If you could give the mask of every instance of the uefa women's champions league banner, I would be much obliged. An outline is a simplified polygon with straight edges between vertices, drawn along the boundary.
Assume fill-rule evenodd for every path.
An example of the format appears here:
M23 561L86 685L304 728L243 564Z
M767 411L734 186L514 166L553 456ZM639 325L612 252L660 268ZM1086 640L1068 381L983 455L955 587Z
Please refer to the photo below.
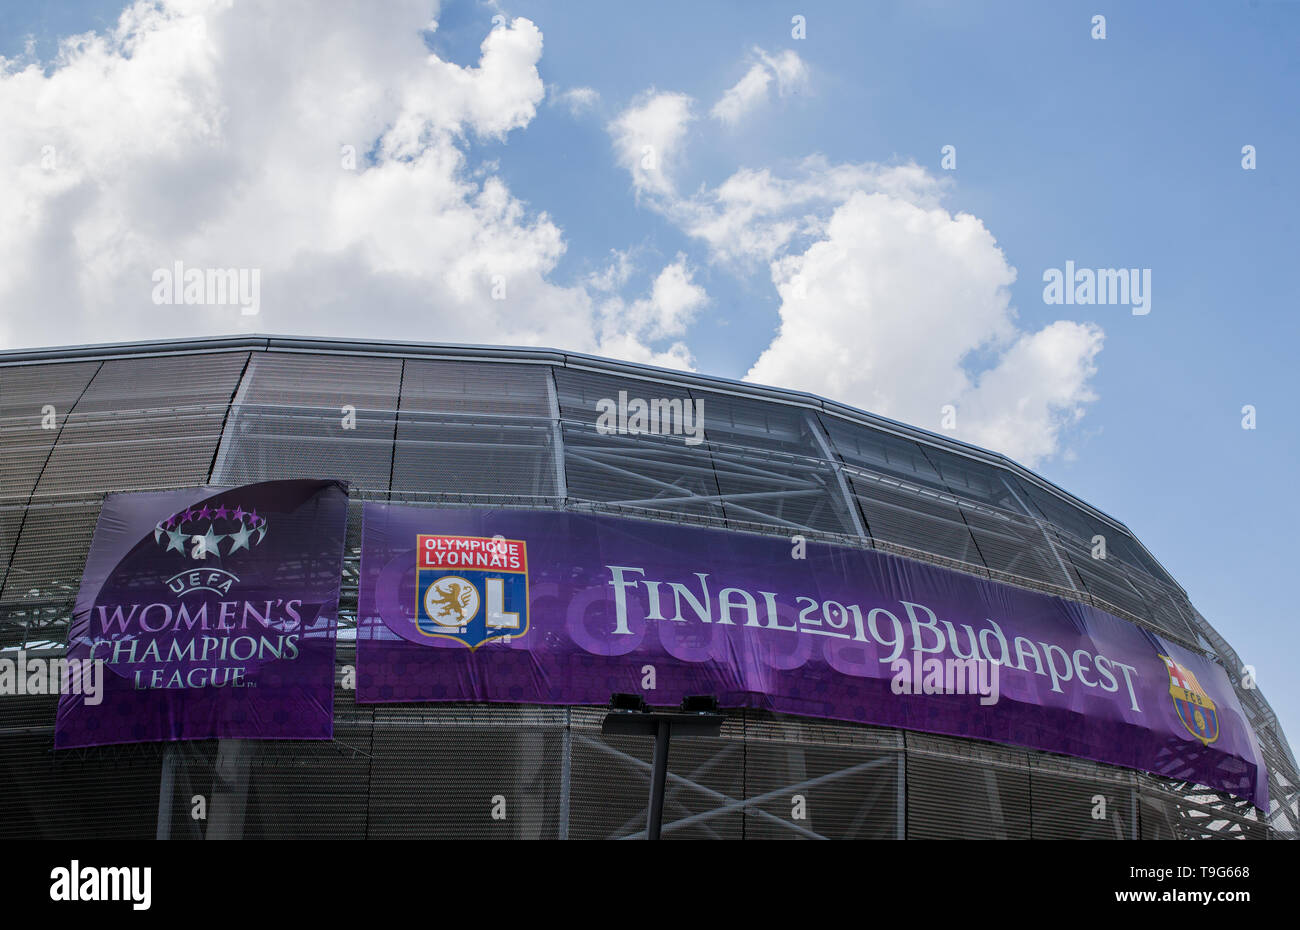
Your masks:
M873 551L602 516L556 512L436 509L369 503L364 508L358 630L357 693L358 702L469 701L604 705L615 692L640 693L650 705L675 705L686 695L714 695L723 707L747 707L991 740L1096 760L1205 784L1267 806L1266 772L1251 730L1222 667L1142 628L1089 606Z
M84 694L64 693L59 701L55 749L129 742L222 738L331 739L332 730L336 624L347 514L347 484L331 480L276 480L227 489L210 487L162 492L109 494L95 530L70 629L67 660L104 663L104 687L92 705Z

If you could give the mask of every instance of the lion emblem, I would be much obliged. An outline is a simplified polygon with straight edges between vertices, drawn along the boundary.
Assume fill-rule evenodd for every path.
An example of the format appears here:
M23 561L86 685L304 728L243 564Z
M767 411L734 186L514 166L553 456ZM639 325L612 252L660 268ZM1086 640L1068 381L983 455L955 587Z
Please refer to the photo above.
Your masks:
M442 626L448 627L463 628L478 614L480 603L478 591L472 583L465 579L455 576L445 576L430 584L425 594L424 605L429 618Z

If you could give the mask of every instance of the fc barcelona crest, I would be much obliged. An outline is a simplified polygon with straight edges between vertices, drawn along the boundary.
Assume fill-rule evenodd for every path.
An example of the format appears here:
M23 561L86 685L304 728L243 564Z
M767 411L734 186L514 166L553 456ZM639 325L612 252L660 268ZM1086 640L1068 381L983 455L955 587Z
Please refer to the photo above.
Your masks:
M1206 746L1219 738L1219 722L1215 705L1191 671L1168 656L1160 655L1161 659L1165 662L1170 679L1170 693L1178 715L1185 728Z
M527 632L529 599L526 546L525 541L482 537L420 534L417 538L417 571L415 625L422 635L455 639L475 649L489 640L523 636Z

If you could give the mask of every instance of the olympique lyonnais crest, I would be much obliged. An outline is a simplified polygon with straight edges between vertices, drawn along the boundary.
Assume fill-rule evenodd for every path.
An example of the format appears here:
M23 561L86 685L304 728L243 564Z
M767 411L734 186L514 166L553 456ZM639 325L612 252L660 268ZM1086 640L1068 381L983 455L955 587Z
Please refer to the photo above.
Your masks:
M1190 733L1207 746L1219 738L1219 722L1215 705L1191 671L1168 656L1160 655L1161 659L1165 662L1170 679L1170 693L1180 720Z
M417 538L417 571L415 624L422 635L455 639L474 649L490 640L524 636L528 628L528 582L526 545L524 541L482 537L420 534Z

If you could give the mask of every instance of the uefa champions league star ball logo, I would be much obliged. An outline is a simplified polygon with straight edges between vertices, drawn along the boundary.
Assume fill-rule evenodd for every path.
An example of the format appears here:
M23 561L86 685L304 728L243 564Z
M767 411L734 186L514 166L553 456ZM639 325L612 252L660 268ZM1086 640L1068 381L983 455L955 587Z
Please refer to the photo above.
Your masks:
M242 549L250 551L266 537L268 527L266 519L253 511L246 511L241 507L230 508L226 506L212 507L206 505L176 513L155 525L154 540L167 552L175 550L183 556L202 558L209 556L230 556Z

